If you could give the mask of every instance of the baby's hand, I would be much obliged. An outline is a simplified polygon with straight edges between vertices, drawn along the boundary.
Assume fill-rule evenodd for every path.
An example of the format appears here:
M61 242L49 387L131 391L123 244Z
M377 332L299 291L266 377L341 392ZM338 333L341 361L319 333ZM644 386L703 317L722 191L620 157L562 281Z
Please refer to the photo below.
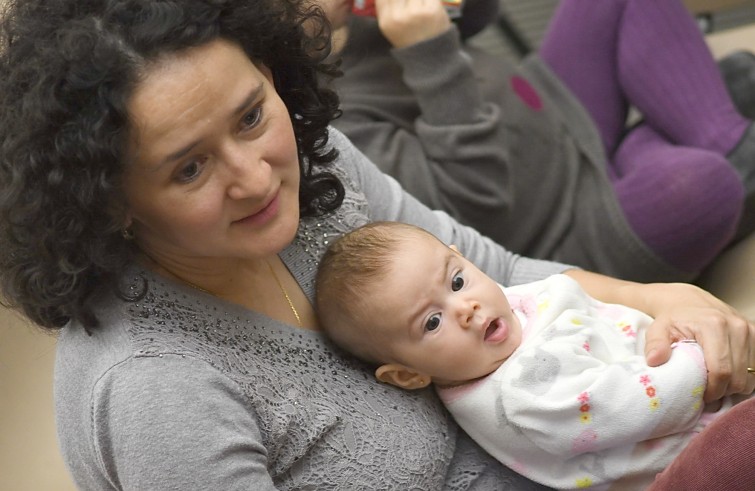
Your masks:
M379 28L383 34L395 48L407 47L440 35L450 28L451 22L445 7L440 0L376 0L375 4Z

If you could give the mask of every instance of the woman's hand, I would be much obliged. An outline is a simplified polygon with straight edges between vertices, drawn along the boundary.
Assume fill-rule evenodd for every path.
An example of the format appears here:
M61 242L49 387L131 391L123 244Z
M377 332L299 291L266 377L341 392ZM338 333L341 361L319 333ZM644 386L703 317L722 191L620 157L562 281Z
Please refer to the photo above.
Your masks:
M396 48L406 47L435 37L450 29L451 22L444 6L440 0L376 0L375 4L379 28L388 41Z
M755 377L747 372L747 367L752 367L755 360L755 324L747 320L731 307L709 293L695 286L686 284L654 284L645 286L652 290L650 294L654 305L649 313L656 319L647 331L645 353L649 365L654 366L667 362L671 354L670 342L685 339L694 339L702 346L708 374L708 381L704 397L709 402L734 393L751 394L755 388Z
M694 339L702 346L708 374L708 381L704 397L709 402L734 393L751 394L755 389L755 375L747 373L747 367L755 367L755 323L746 319L732 307L704 290L690 284L668 283L642 284L624 281L584 271L572 270L566 273L577 280L589 294L604 302L624 304L647 313L656 319L647 330L645 352L649 366L656 366L666 362L671 356L671 343L684 339Z

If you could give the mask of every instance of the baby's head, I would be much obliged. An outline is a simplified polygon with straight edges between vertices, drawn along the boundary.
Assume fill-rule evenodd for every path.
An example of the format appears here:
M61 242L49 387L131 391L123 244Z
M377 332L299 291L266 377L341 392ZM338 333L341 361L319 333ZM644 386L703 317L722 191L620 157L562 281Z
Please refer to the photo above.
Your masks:
M518 347L521 339L521 327L499 285L462 256L455 248L447 246L427 231L411 225L395 222L376 222L347 233L332 244L322 260L317 277L317 307L320 323L336 344L366 361L378 365L376 375L380 380L408 389L424 387L433 382L445 385L454 385L476 379L492 372Z

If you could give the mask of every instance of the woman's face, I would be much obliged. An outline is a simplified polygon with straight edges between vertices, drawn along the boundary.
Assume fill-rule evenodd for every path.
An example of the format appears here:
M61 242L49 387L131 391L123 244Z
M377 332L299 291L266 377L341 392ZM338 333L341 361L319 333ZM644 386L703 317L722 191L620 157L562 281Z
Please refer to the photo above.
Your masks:
M150 67L128 103L133 129L124 181L124 187L128 210L127 219L139 245L150 257L181 262L198 258L229 258L252 259L279 252L294 238L299 222L299 170L297 149L291 121L286 107L276 92L269 69L252 64L241 48L223 39L161 59Z

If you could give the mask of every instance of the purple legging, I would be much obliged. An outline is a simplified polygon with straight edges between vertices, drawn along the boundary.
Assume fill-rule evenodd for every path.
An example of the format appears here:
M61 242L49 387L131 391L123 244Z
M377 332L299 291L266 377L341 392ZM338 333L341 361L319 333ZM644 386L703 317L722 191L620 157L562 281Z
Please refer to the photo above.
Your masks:
M726 158L746 132L750 122L739 115L728 94L717 66L694 20L679 0L561 0L540 48L540 55L583 104L595 122L609 157L609 174L628 221L640 238L661 258L685 271L698 272L726 246L734 235L741 212L744 193L740 177ZM643 115L643 122L625 136L627 112L631 104Z

